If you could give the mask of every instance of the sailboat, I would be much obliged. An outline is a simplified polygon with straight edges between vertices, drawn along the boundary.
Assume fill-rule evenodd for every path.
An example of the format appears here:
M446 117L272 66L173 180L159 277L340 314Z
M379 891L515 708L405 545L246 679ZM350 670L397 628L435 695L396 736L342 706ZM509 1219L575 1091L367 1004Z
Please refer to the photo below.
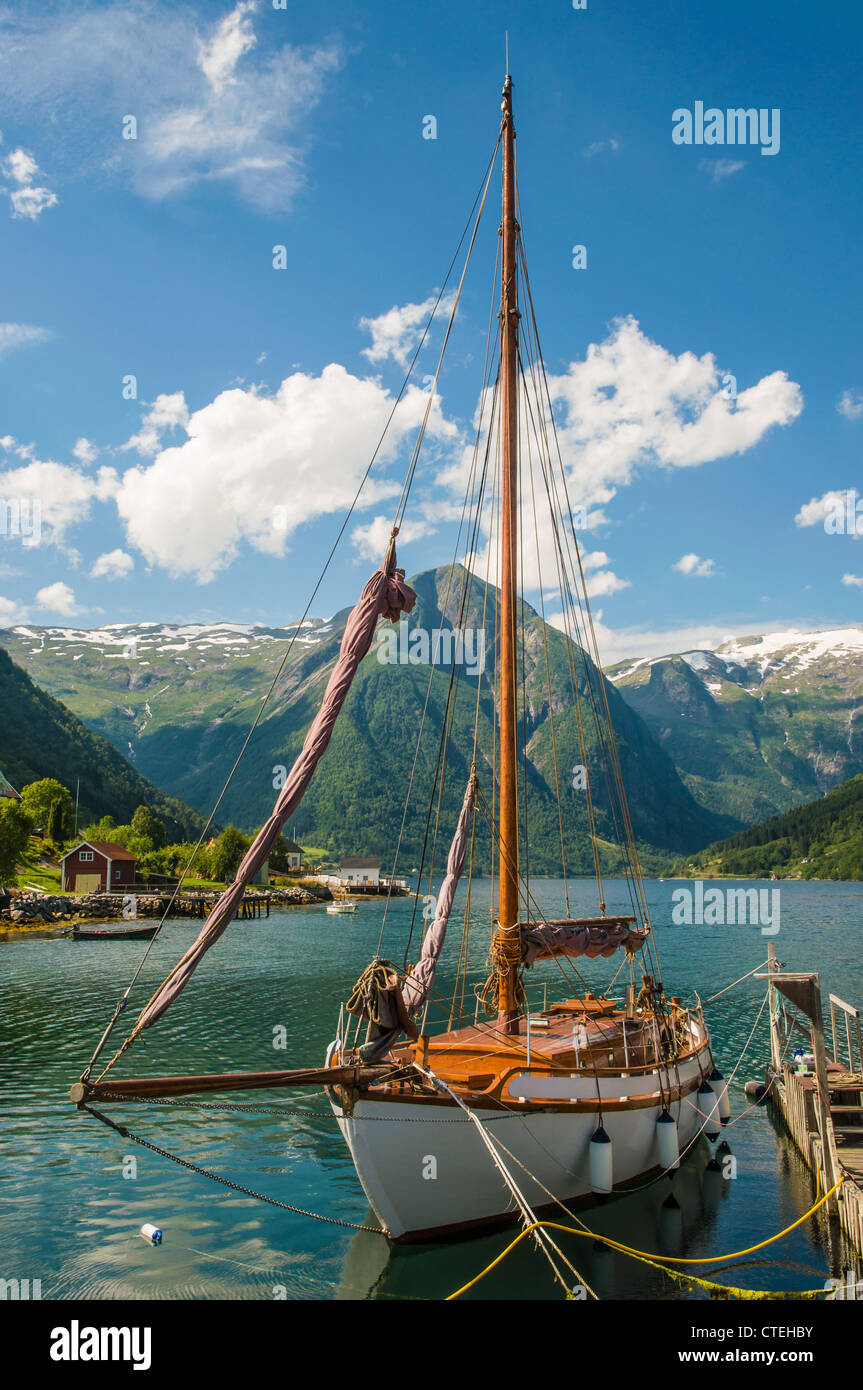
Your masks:
M495 670L476 680L477 717L467 760L468 774L440 888L432 895L417 960L398 967L378 952L344 1001L327 1055L302 1070L118 1079L109 1074L140 1036L174 1005L203 957L236 916L243 894L301 801L325 751L357 670L383 624L404 622L417 600L396 560L396 546L439 377L438 366L386 552L349 616L323 701L274 809L196 939L143 1009L126 1039L100 1070L99 1060L129 998L127 989L71 1097L100 1118L96 1102L149 1100L239 1090L323 1085L365 1194L384 1232L396 1243L437 1239L580 1200L601 1200L675 1170L701 1134L715 1141L728 1114L727 1088L716 1068L701 1004L689 1009L663 985L611 713L584 581L584 572L533 311L517 185L512 78L505 77L496 146L466 227L473 231L443 344L446 349L498 155L503 189L496 280L497 326L492 312L476 443L466 482L463 518L464 563L452 568L445 608L457 633L473 587L484 580L483 613L495 610ZM560 916L545 917L531 888L525 613L518 591L535 553L539 594L549 588L540 571L544 555L563 609L559 625L571 681L570 725L580 748L586 846L598 892L595 914L572 916L566 872L567 841L550 680L548 693L564 874ZM486 977L465 1007L472 881L483 836L491 879L492 918ZM451 715L462 670L455 663L428 672L448 690L419 876L432 875L430 845L447 819L443 789L455 722ZM455 988L436 1022L429 1014L441 1000L434 983L459 885L467 904ZM608 910L600 819L617 828L628 911ZM575 962L620 958L615 980L628 969L622 990L590 988ZM564 986L558 999L531 1004L527 973L543 961L555 967ZM479 737L482 679L493 728L491 749ZM544 493L549 515L538 520L536 493ZM603 775L606 801L591 786Z

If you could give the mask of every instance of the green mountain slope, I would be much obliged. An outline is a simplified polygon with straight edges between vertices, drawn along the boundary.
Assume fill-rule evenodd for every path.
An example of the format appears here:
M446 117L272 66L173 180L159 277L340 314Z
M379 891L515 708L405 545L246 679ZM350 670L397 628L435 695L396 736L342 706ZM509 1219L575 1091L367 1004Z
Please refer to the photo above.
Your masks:
M728 641L714 651L693 651L653 660L620 663L608 673L622 696L641 717L670 756L685 783L701 806L752 825L809 800L863 771L863 627L811 633L788 632Z
M129 752L142 772L203 811L213 804L284 652L286 631L225 625L168 627L153 624L83 633L65 629L14 629L1 639L41 682L118 747ZM364 661L323 761L290 831L335 853L378 853L390 860L399 832L416 737L429 683L429 666L379 661L383 646ZM296 645L277 684L269 709L220 808L220 816L251 830L269 813L280 768L290 766L317 708L341 639L346 611L326 623L309 624ZM612 685L606 685L637 836L643 844L667 851L693 850L740 826L740 822L702 809L681 782L670 758ZM560 871L560 846L542 619L526 604L523 613L526 656L521 722L527 739L528 833L532 866L536 872ZM565 640L551 627L547 632L568 863L572 870L588 869L591 861L584 791L572 788L572 771L581 761ZM429 707L404 837L403 867L418 863L451 670L443 664L432 671ZM472 756L477 680L459 669L441 831L447 835L456 817ZM447 566L412 579L419 601L402 633L406 643L417 630L448 629L457 619L454 600L446 598L451 572ZM587 755L597 800L597 835L602 842L616 838L596 741L587 719ZM481 682L477 759L490 797L493 711L487 681ZM486 659L493 660L496 625L496 594L484 614L479 590L461 624L484 635ZM579 686L584 693L587 678L579 661ZM377 642L386 642L382 623Z
M863 775L858 775L818 799L708 848L673 868L675 873L765 877L774 873L781 877L863 880Z
M138 806L145 803L165 824L170 837L185 840L197 835L203 823L199 814L146 780L106 739L88 729L69 709L35 685L28 675L0 649L0 766L16 788L44 777L55 777L75 794L76 782L80 777L79 825L111 813L117 823L127 823Z

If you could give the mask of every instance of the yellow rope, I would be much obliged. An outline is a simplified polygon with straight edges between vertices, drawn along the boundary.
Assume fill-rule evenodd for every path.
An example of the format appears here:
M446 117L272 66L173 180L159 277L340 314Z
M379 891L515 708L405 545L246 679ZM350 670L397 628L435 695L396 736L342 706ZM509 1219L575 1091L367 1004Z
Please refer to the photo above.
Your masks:
M736 1259L755 1252L782 1238L806 1220L825 1203L845 1180L844 1176L803 1215L776 1235L745 1250L707 1258L686 1259L639 1251L615 1241L611 1238L586 1229L581 1230L555 1222L538 1221L524 1230L488 1265L476 1277L448 1296L444 1301L454 1300L473 1287L493 1269L536 1227L544 1227L599 1241L618 1251L641 1261L684 1283L697 1285L711 1290L717 1297L751 1299L813 1298L824 1293L824 1289L801 1291L753 1291L722 1285L674 1270L666 1268L666 1263L681 1264L714 1264L719 1260Z

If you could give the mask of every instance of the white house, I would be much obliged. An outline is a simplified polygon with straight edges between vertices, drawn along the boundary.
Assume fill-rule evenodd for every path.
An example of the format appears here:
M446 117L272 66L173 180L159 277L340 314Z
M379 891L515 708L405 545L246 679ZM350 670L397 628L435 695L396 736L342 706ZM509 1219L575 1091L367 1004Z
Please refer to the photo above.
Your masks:
M352 857L340 859L340 878L344 882L360 886L367 884L377 886L380 882L381 858L372 858Z
M282 842L286 855L289 869L298 869L302 867L303 857L304 853L301 847L293 840L284 835Z

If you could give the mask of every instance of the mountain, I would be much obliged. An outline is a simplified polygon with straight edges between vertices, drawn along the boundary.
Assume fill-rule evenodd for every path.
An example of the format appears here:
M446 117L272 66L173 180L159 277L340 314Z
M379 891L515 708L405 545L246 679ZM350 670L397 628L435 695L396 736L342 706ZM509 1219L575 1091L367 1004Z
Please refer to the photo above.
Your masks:
M70 710L39 687L0 649L0 764L17 790L28 783L46 777L55 777L75 794L76 781L80 776L79 825L111 813L117 823L128 823L138 805L145 804L165 823L171 838L183 841L197 837L203 824L201 816L180 801L164 793L133 768L109 741L87 728Z
M329 620L305 625L282 670L278 671L292 630L235 625L116 625L90 631L18 626L0 639L37 680L71 707L92 728L129 753L143 773L202 811L210 811L257 711L262 696L275 679L273 698L219 809L219 817L251 830L269 814L281 768L290 767L316 710L340 643L348 609ZM410 663L408 642L423 632L447 630L458 620L453 596L446 597L452 576L450 566L426 572L409 581L418 593L417 608L401 630L380 624L376 650L361 665L330 746L290 831L332 853L378 853L390 860L399 833L430 667ZM701 808L679 778L671 760L642 720L607 682L606 687L637 836L645 846L675 852L694 850L739 827L740 822ZM526 653L521 719L527 735L528 826L532 866L536 873L560 870L558 814L542 618L526 603L519 622L523 624ZM551 699L561 780L567 862L574 871L591 867L584 790L574 790L571 771L580 763L577 719L570 690L570 666L563 634L547 627ZM405 826L402 867L419 863L452 667L444 662L432 670L426 730L413 779L413 796ZM472 756L478 682L461 667L455 684L441 835L454 823ZM486 612L476 583L462 627L475 633L491 658L497 624L497 591L490 591ZM493 710L486 680L480 683L477 760L486 770L493 753ZM594 776L598 837L603 847L614 839L611 803L602 776ZM598 773L600 751L587 714L587 763ZM399 638L404 659L390 665L384 659L388 643ZM587 689L587 673L578 662L578 684L583 696ZM455 571L451 590L459 592L461 571Z
M808 632L790 631L729 640L713 651L696 650L668 656L621 662L607 672L623 699L636 711L671 758L684 783L702 807L747 824L758 823L822 794L863 771L863 627Z
M700 876L738 875L756 878L776 873L780 877L863 880L863 775L858 775L818 799L708 848L683 863L674 865L673 873Z

